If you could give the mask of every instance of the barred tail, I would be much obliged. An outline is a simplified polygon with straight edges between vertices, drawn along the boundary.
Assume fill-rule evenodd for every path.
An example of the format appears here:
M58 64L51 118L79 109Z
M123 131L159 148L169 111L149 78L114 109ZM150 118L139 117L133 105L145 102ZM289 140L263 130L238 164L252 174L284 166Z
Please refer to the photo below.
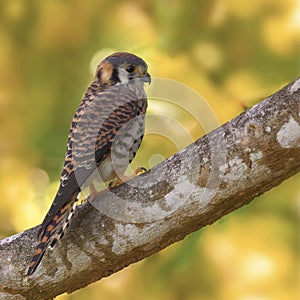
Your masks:
M49 231L46 231L41 240L41 241L38 246L34 253L33 257L29 265L26 275L28 276L32 275L38 266L42 259L44 254L45 254L45 251L47 248L50 240Z
M69 202L58 211L56 215L52 219L50 223L49 223L44 231L41 236L39 244L33 255L33 257L29 265L26 275L29 276L33 274L40 263L48 247L52 249L55 245L57 241L61 239L68 228L72 217L73 217L80 195L77 191L73 196Z

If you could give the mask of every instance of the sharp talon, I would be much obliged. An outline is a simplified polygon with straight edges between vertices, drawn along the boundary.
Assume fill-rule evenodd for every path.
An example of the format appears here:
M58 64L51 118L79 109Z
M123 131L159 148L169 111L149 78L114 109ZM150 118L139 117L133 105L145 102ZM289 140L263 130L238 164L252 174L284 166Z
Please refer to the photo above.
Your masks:
M147 170L147 169L143 167L139 167L135 170L134 175L130 176L124 176L124 174L121 178L119 177L112 181L108 184L109 188L113 188L132 179L141 174L145 173Z
M123 183L124 183L124 181L118 178L114 180L109 183L109 188L112 188L117 186Z
M135 170L135 174L138 175L142 174L148 171L147 170L147 169L143 167L139 167Z
M90 196L87 197L86 196L83 200L82 198L81 204L83 204L90 201Z

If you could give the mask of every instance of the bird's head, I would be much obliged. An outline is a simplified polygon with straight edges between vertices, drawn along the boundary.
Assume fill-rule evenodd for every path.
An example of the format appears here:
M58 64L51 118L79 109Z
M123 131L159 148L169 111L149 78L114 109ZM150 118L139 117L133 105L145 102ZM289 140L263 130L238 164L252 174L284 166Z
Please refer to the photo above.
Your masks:
M144 60L137 56L133 54L126 52L117 52L105 58L99 65L96 72L96 79L98 79L102 85L109 86L119 83L133 83L138 85L142 85L145 83L151 83L151 77L148 72L148 67Z

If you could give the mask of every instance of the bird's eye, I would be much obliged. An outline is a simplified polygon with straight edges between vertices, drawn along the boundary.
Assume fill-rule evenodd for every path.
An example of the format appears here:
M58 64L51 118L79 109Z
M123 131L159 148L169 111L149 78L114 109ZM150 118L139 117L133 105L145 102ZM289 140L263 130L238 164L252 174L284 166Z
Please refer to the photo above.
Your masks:
M132 65L128 65L126 68L126 70L128 73L132 73L135 69L136 68Z

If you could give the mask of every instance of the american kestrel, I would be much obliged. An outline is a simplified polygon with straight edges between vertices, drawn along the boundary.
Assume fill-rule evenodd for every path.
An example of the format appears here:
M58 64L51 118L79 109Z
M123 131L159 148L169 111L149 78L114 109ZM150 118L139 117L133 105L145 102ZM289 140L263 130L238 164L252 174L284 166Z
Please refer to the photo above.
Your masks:
M143 137L145 124L144 124L147 105L147 98L144 89L144 83L151 83L151 78L147 70L148 66L142 59L130 53L124 52L117 52L107 57L99 64L94 78L87 90L72 120L68 140L65 160L57 193L50 208L41 225L38 236L40 241L27 270L27 275L33 274L48 247L53 247L58 240L62 237L69 224L79 198L80 190L89 185L92 194L96 193L92 182L94 178L95 171L97 171L104 182L108 182L119 178L126 169L134 157L141 143Z

